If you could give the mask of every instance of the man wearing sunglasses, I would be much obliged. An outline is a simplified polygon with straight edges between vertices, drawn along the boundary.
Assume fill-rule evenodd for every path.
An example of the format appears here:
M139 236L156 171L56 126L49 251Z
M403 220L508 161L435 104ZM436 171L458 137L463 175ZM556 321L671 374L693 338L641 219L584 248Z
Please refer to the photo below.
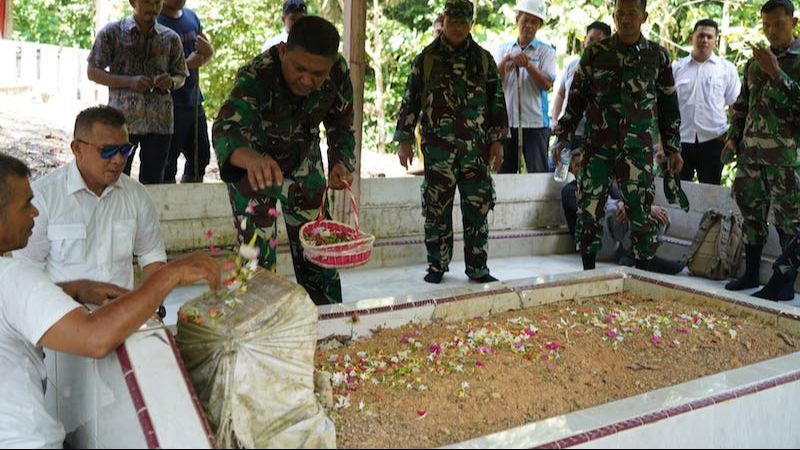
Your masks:
M110 284L94 293L101 301L113 298L134 287L133 255L137 256L145 279L166 262L166 255L156 210L144 187L122 172L135 147L130 143L124 115L118 110L108 106L99 106L84 110L77 116L71 148L75 156L74 161L35 181L32 185L35 195L34 204L40 213L27 246L13 254L14 258L26 260L45 270L53 281L60 284L77 279L89 279Z

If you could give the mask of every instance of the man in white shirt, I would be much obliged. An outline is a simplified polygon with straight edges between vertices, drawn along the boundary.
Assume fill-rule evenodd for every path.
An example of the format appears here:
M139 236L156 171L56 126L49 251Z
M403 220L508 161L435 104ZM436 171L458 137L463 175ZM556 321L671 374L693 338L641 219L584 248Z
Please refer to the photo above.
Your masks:
M145 279L166 262L166 253L155 208L143 185L121 173L134 147L129 143L124 114L108 105L85 109L77 117L71 146L75 160L34 182L33 187L35 194L34 204L40 213L27 247L13 253L14 258L31 262L46 272L54 282L59 283L81 278L111 283L130 290L134 286L133 255L137 256Z
M283 42L287 42L289 32L295 21L307 14L307 8L304 0L286 0L283 5L283 9L282 20L284 24L284 30L279 34L267 39L264 43L261 48L262 53L266 51L273 46Z
M555 52L552 46L536 39L537 32L543 26L546 15L546 6L543 0L520 0L514 10L517 12L516 22L520 33L516 40L502 44L494 56L501 77L505 98L511 137L504 142L504 153L503 160L499 173L517 173L520 168L520 146L524 157L528 173L549 172L547 154L550 129L548 94L556 77Z
M60 288L52 283L45 273L26 263L0 256L0 372L4 376L0 388L0 448L61 448L65 435L63 426L47 413L44 403L44 387L46 383L46 372L42 357L42 347L88 357L101 358L113 350L144 323L174 287L206 279L215 291L220 285L220 273L212 259L200 254L194 254L186 258L172 262L146 280L140 288L107 303L90 295L97 286L104 287L102 283L80 280ZM38 211L32 202L33 194L28 179L30 173L26 165L15 158L0 153L0 254L24 247L32 231ZM105 304L91 312L79 303Z
M718 24L709 18L696 22L691 39L693 48L690 55L673 62L673 71L679 102L681 117L681 142L684 164L681 174L683 180L693 180L696 170L698 182L720 185L723 165L719 157L725 144L724 137L729 125L725 107L732 105L737 99L741 86L736 68L732 63L714 54L718 33Z

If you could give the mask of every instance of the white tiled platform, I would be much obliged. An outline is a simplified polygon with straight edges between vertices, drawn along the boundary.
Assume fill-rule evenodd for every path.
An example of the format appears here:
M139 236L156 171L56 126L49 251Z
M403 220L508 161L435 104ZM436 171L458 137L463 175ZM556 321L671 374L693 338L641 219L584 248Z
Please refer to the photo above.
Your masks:
M441 283L437 285L425 282L423 278L426 273L426 265L411 266L365 270L344 270L340 272L344 302L349 303L365 299L409 295L417 296L427 292L436 294L476 284L470 282L464 272L465 268L463 261L451 262L450 271L446 273ZM553 255L489 259L488 264L492 275L503 282L582 271L582 264L578 254L561 254ZM682 274L667 277L678 279L681 284L707 290L724 290L725 281L716 281L691 276L685 268ZM794 301L782 303L800 307L800 296L796 295ZM613 264L598 262L597 269L617 267ZM748 295L759 289L742 291Z
M423 264L389 268L344 270L340 272L344 303L354 303L362 300L395 297L410 297L417 298L434 297L455 290L462 290L466 287L478 287L475 283L470 282L464 272L465 268L463 261L454 261L440 284L436 285L423 281L427 266ZM556 254L556 255L498 258L490 259L488 263L492 275L499 279L501 283L511 283L522 280L534 280L539 277L583 271L579 254ZM189 286L177 288L165 301L167 312L165 323L169 325L175 324L177 320L177 310L183 303L207 291L207 286ZM686 271L675 276L666 276L667 279L676 279L680 284L705 290L725 292L724 287L725 281L717 281L694 277ZM782 304L800 307L800 296L796 295L794 300ZM597 269L618 267L614 264L597 262ZM742 291L750 295L758 289Z

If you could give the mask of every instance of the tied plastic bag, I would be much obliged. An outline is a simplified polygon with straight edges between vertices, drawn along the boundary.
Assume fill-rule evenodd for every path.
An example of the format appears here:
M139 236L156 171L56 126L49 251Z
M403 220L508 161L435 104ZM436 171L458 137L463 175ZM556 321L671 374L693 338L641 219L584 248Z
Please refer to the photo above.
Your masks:
M303 288L268 271L259 271L248 281L246 287L221 298L214 294L208 294L186 303L180 310L176 340L187 370L215 433L218 447L225 448L335 448L335 427L318 403L314 393L314 353L316 348L318 311Z

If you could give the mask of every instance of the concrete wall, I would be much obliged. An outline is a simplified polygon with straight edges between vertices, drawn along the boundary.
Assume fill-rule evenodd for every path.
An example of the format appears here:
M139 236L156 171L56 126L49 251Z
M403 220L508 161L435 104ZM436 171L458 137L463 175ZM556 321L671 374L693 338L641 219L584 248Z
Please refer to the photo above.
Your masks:
M560 186L553 181L550 174L498 175L494 177L497 196L495 209L489 215L491 257L571 252L571 241L567 234L560 199ZM366 267L381 267L425 263L423 219L421 212L420 189L421 177L375 178L362 180L360 227L376 236L373 258ZM213 230L215 245L234 245L235 231L224 184L187 184L147 187L161 215L162 230L169 250L175 252L207 247L205 230ZM691 209L687 214L674 205L668 205L663 194L662 180L657 179L656 203L669 208L672 224L668 232L669 242L661 251L672 257L680 257L686 250L705 211L711 208L738 211L729 188L695 183L684 183L683 187L690 201ZM292 273L283 223L279 227L279 273ZM456 194L453 221L456 243L454 259L462 258L460 239L462 230L459 198ZM780 253L774 228L764 254L763 277L769 277L769 263Z

